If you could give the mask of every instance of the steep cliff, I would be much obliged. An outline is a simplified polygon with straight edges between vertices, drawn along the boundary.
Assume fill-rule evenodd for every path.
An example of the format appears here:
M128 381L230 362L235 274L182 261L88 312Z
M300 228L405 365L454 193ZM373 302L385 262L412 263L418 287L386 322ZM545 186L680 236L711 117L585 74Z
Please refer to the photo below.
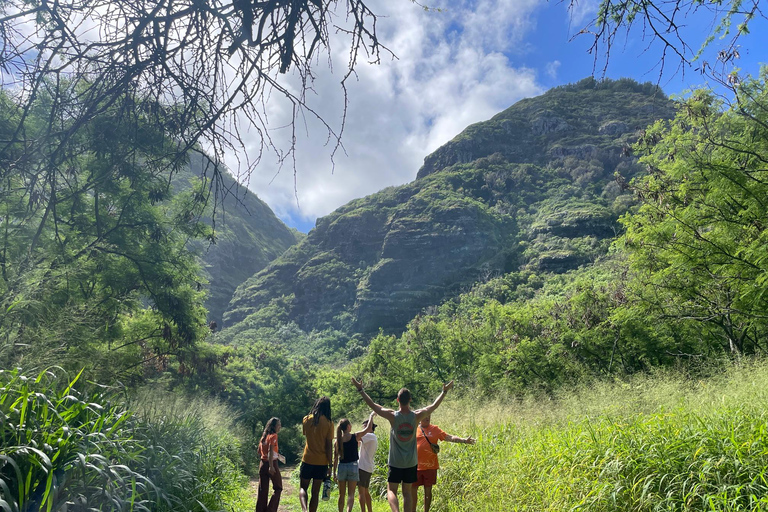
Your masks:
M199 241L193 242L192 247L201 257L204 275L208 280L208 298L205 304L209 312L208 318L221 326L224 312L236 288L247 279L264 268L273 260L282 254L304 236L284 225L264 202L246 188L238 185L236 181L226 170L218 175L222 178L214 188L216 197L210 197L210 204L216 203L215 222L215 243L211 244ZM204 169L209 179L213 175L210 160L196 154L191 160L189 167L178 174L174 181L174 188L177 192L188 190L199 182ZM206 221L211 222L211 215ZM213 213L210 207L209 215Z
M628 179L640 170L628 150L640 131L655 120L673 116L672 104L656 87L627 80L599 82L589 79L521 101L486 122L475 124L426 158L416 180L351 202L319 220L307 238L238 287L224 316L226 325L236 324L267 305L279 303L285 315L306 331L332 328L350 335L400 331L416 313L485 278L525 267L544 272L562 272L589 263L604 253L618 228L616 220L633 201L613 175Z

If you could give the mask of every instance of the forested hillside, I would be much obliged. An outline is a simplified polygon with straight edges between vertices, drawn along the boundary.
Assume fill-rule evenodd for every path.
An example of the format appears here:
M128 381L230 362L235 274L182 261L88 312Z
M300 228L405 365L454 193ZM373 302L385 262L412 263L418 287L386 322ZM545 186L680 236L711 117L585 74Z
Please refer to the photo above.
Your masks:
M291 230L279 220L268 206L244 186L240 184L225 170L215 175L217 182L214 191L217 197L211 197L203 221L216 227L214 243L197 241L190 242L194 251L201 256L203 274L208 280L205 306L208 311L208 319L222 325L222 316L237 286L255 273L266 267L268 263L279 256L304 236L297 231ZM174 184L177 193L191 189L204 175L208 185L214 180L213 164L206 155L194 154L187 169L183 170L175 177Z
M592 134L581 124L577 134L558 129L539 135L549 161L509 162L515 150L508 147L468 162L448 161L458 138L442 149L445 165L407 185L354 201L318 223L316 231L238 289L232 311L249 301L244 320L215 334L207 326L202 270L188 244L209 244L217 235L206 198L211 189L204 180L176 190L168 187L167 167L182 175L187 162L172 159L173 141L151 131L112 130L118 111L108 108L60 154L12 142L0 153L6 174L3 201L1 356L4 367L22 369L0 372L4 456L15 461L0 468L3 479L26 504L60 503L82 494L90 507L114 500L124 509L161 500L172 510L248 503L241 472L252 471L254 439L271 415L282 419L281 446L290 459L298 454L302 441L297 426L317 395L329 395L338 414L355 416L363 406L348 377L361 376L376 400L387 404L404 384L422 404L444 380L457 379L462 392L476 401L494 397L559 399L569 389L675 366L700 379L713 378L722 358L740 359L765 352L768 261L766 230L767 93L763 76L739 85L736 102L728 106L704 90L673 104L653 88L630 81L584 81L546 94L568 125L565 106L576 103L638 104L637 126L616 118L610 108ZM5 138L16 121L34 137L38 118L17 119L20 110L11 98L3 97ZM707 445L707 456L753 469L761 459ZM750 472L716 474L745 503L740 487L752 477ZM129 383L130 398L86 381L91 378ZM669 426L665 419L651 416L652 430L639 432L652 444ZM617 486L650 476L617 472ZM711 416L722 424L712 432L729 432L726 411ZM592 440L600 444L616 434L609 427ZM114 482L150 482L129 491ZM762 417L749 410L743 421L757 425ZM630 493L619 493L629 504L644 500ZM735 439L751 439L750 432L733 429ZM692 415L668 428L688 428ZM726 491L702 491L702 501ZM580 466L591 476L605 468ZM35 432L35 446L28 446L26 432ZM156 393L135 390L150 382ZM652 485L665 490L662 474ZM483 134L482 123L467 130Z
M523 100L488 121L473 125L427 158L416 181L351 202L320 220L305 240L238 288L225 315L226 325L239 332L249 316L269 307L306 332L336 331L341 337L368 336L379 331L402 332L409 320L426 307L433 306L477 283L508 272L562 273L590 263L606 252L611 240L620 230L617 220L635 200L624 185L641 171L629 149L650 123L673 116L672 104L657 87L626 80L598 82L590 78L569 86L558 87L541 96Z

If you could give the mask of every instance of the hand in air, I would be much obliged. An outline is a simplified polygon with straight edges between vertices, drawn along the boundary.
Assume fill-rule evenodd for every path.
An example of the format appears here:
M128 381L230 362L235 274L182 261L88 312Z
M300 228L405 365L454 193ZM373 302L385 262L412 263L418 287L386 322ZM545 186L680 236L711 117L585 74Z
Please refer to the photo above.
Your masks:
M357 380L353 377L352 376L351 380L353 384L358 391L362 390L363 388L362 382Z
M454 382L453 380L448 383L443 385L443 392L446 392L451 390L454 386Z

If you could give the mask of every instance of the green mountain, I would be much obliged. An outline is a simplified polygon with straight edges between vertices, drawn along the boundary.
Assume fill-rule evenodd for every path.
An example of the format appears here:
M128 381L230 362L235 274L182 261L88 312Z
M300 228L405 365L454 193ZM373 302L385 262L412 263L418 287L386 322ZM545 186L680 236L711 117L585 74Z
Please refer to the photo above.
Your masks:
M673 117L673 105L656 86L625 80L599 82L590 78L519 102L485 122L474 124L429 156L413 182L352 201L319 221L305 239L238 287L223 318L228 327L269 306L307 332L334 329L350 335L401 331L417 313L498 274L525 269L559 273L588 264L605 253L618 228L617 219L634 201L621 185L642 170L628 150L643 129L657 119Z
M212 188L211 205L216 201L215 230L215 244L198 241L191 243L192 247L201 257L205 276L208 280L208 297L205 304L209 312L208 319L221 325L223 314L236 288L247 279L264 268L298 241L303 235L287 227L262 200L239 183L226 170L217 174L221 180ZM213 175L211 161L200 155L195 155L191 159L188 169L179 173L174 182L174 187L177 192L189 190L199 183L203 172L210 179Z

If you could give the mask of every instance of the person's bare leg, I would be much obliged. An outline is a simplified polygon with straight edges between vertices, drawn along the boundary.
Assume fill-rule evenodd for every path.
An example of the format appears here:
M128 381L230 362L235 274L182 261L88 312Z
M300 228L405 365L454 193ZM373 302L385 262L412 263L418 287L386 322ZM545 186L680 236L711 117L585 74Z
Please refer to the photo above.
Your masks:
M410 512L416 512L417 507L418 503L418 488L416 484L412 484L412 492L413 500Z
M369 488L367 489L366 490L366 503L368 511L369 512L373 512L372 509L372 499Z
M311 495L309 505L309 512L317 512L319 502L320 492L321 487L324 479L313 479L312 484Z
M404 483L402 488L403 494L403 509L407 511L408 510L413 510L413 493L414 489L413 485Z
M424 489L424 508L425 512L429 512L431 506L432 500L432 486L425 486Z
M344 504L345 503L346 487L347 481L337 481L339 489L338 508L338 512L343 512Z
M367 487L360 487L360 512L365 512L366 504L368 508L368 512L373 512L372 508L373 504L371 502L371 491L369 491Z
M354 505L355 490L357 486L357 482L353 481L349 481L347 484L348 488L347 496L348 494L347 503L347 512L352 512Z
M300 485L299 498L301 507L303 512L308 512L308 494L307 490L311 481L310 479L306 479L300 478Z
M365 502L365 494L367 490L366 488L360 487L359 489L358 496L358 500L360 505L361 511L361 512L365 512L366 511Z
M397 493L398 491L399 484L395 483L387 483L387 499L390 506L391 512L400 512ZM404 488L409 484L404 484ZM409 510L404 508L405 511Z

